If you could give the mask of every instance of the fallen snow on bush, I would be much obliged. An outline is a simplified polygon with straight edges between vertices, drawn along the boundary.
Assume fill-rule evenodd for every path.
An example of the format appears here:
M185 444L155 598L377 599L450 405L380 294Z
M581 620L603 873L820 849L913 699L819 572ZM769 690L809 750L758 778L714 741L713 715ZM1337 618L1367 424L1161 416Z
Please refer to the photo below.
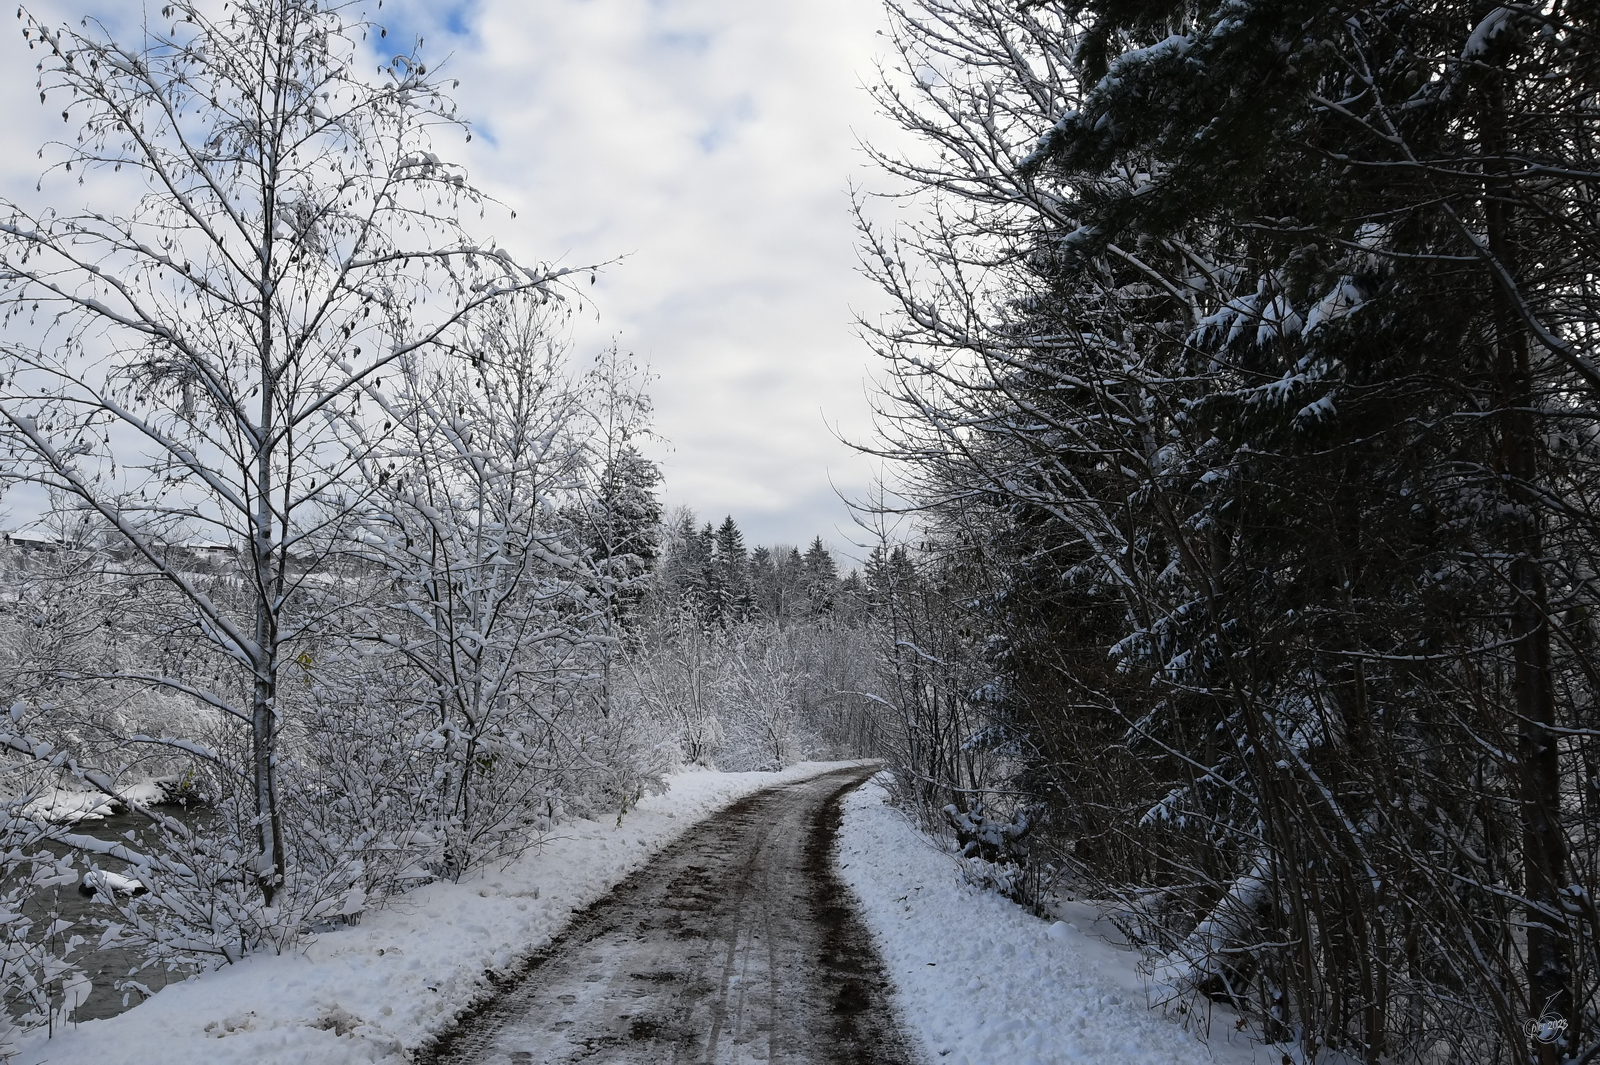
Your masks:
M24 806L21 812L28 819L58 824L74 824L104 820L106 815L128 805L151 805L165 801L167 797L166 790L155 779L135 783L119 790L114 798L102 792L49 788Z
M28 819L59 824L73 824L102 820L115 806L114 800L99 792L74 791L51 788L22 808L21 815Z
M491 867L457 883L431 883L366 914L361 925L303 937L295 953L251 956L242 962L166 988L119 1017L73 1025L48 1041L40 1030L22 1039L13 1060L20 1065L48 1061L53 1065L267 1065L308 1062L323 1065L406 1061L407 1051L451 1025L457 1014L490 988L484 972L507 973L529 950L544 946L582 909L598 899L697 821L764 786L811 777L838 764L805 763L779 773L687 772L671 778L668 793L646 798L622 819L565 823L539 848L505 868Z
M1081 931L1075 923L1042 921L998 894L963 884L955 856L915 829L902 814L885 804L886 792L874 780L846 797L837 860L843 878L855 893L895 989L895 1005L927 1061L941 1065L1021 1065L1067 1063L1178 1065L1255 1062L1257 1050L1241 1035L1213 1026L1208 1043L1150 1005L1134 954ZM1073 919L1088 926L1093 911L1079 906Z

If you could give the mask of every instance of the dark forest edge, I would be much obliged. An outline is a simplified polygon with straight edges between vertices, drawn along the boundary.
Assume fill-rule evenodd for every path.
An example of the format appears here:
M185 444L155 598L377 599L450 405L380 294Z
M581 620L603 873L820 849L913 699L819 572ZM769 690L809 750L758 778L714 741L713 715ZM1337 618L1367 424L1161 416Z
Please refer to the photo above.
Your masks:
M1588 1062L1600 1055L1600 717L1596 717L1595 614L1600 212L1600 9L1584 4L890 1L898 75L877 90L881 108L921 143L903 155L875 151L897 194L925 208L884 232L863 200L863 258L901 313L863 327L881 356L880 436L863 447L890 461L888 493L866 512L918 522L915 575L892 615L904 786L932 820L946 806L974 850L1110 900L1171 996L1231 1001L1273 1042L1296 1044L1306 1060Z

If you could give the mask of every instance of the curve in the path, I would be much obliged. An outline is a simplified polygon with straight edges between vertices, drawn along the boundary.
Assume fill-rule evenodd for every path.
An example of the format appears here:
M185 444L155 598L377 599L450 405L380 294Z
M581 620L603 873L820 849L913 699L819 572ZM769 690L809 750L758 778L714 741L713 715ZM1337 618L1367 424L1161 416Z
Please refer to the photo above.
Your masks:
M421 1061L489 1065L547 1065L586 1062L824 1065L903 1065L911 1060L886 1003L887 983L866 930L854 913L846 889L833 874L831 856L843 796L877 770L854 766L751 795L695 827L607 897L579 915L557 941L531 958L523 975L446 1035Z

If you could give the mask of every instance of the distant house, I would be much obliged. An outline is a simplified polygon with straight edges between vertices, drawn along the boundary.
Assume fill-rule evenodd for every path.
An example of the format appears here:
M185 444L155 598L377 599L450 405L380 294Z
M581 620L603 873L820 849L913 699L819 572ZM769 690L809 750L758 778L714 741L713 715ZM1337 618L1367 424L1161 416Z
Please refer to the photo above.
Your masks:
M6 546L25 551L35 551L54 552L59 546L59 540L36 533L21 531L9 531L4 533L4 542Z
M235 564L238 553L233 545L204 541L196 541L187 543L166 545L162 550L166 557L181 567L185 565L211 572L224 572ZM54 553L64 546L94 548L93 544L77 544L38 532L22 530L0 532L4 546L25 554ZM98 550L107 558L120 561L131 559L136 553L131 545L119 539L113 539L108 543L98 544Z

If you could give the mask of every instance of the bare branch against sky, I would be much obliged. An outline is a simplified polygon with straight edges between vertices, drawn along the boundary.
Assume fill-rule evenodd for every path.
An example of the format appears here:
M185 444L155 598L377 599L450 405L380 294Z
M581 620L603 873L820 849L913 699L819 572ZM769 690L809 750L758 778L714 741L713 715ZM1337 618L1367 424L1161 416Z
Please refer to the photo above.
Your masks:
M855 314L874 314L883 298L858 275L848 189L873 180L857 146L858 136L889 137L861 85L872 78L882 16L876 5L847 0L776 6L725 0L648 0L437 3L393 0L369 12L390 28L377 50L407 51L418 36L443 77L461 79L456 96L476 131L471 144L451 146L477 183L517 212L484 220L502 244L521 254L573 264L627 257L597 278L593 313L574 326L575 358L588 361L615 338L660 375L654 386L669 504L688 504L708 519L733 512L754 542L804 542L817 533L843 543L852 526L832 487L860 496L871 474L867 464L834 439L829 425L858 440L869 433L863 387L869 353L851 329ZM59 115L37 105L33 64L20 33L12 33L0 87L10 144L31 146L60 133ZM137 6L96 0L48 0L35 13L73 22L96 10L111 22L136 31ZM0 159L0 190L23 201L39 179L40 161L20 150Z

